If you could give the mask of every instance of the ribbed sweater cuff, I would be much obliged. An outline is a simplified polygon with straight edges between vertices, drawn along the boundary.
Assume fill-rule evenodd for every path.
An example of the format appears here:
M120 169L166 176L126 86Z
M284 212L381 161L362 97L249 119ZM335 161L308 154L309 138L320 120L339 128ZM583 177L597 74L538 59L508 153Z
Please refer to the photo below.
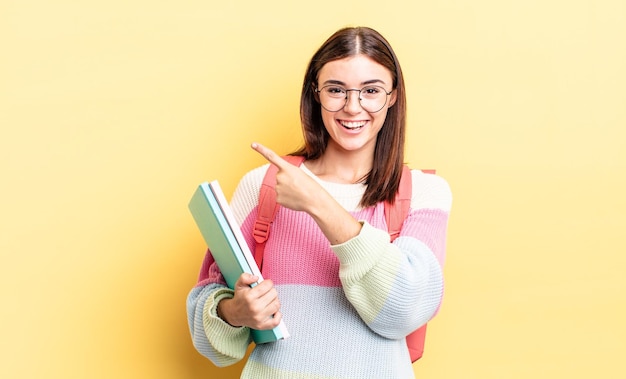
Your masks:
M207 300L203 312L203 323L207 337L210 343L216 350L225 355L239 359L243 358L246 352L250 337L250 329L246 327L233 327L217 316L217 306L220 300L234 297L233 290L225 288L215 291Z
M389 234L382 230L376 228L364 221L358 221L362 224L362 228L359 234L353 238L341 244L330 246L338 258L341 265L350 266L358 264L368 268L373 266L377 262L379 258L385 251L390 241Z

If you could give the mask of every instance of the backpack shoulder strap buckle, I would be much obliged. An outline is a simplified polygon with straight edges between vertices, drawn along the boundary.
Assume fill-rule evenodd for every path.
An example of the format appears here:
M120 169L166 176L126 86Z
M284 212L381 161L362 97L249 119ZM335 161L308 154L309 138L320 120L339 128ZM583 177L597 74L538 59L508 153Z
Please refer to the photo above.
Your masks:
M278 168L271 163L265 175L261 186L256 220L255 220L252 233L256 243L254 255L258 266L262 269L265 244L269 237L272 222L276 216L279 206L276 201L276 194L275 190L276 180L276 176ZM301 156L283 156L284 159L296 166L300 166L305 158Z
M269 236L270 222L263 220L257 219L254 224L253 231L253 235L256 242L260 244L266 242Z

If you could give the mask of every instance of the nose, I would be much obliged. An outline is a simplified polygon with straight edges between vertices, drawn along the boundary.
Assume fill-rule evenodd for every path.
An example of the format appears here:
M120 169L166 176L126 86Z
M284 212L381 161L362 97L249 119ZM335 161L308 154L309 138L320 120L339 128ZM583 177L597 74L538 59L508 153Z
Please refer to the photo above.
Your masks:
M348 113L359 113L362 109L360 102L360 90L353 89L351 90L346 90L346 103L344 107L344 111Z

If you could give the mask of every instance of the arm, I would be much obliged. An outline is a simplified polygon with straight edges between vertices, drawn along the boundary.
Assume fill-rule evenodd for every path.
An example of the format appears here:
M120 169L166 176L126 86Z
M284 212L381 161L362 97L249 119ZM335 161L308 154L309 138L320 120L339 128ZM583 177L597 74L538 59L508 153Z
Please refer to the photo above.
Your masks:
M222 367L236 363L244 357L250 341L250 329L243 327L234 327L225 322L218 316L217 309L218 305L222 300L234 297L234 291L226 287L222 277L210 253L207 252L202 266L198 283L190 292L187 298L187 309L188 323L193 343L198 352L209 359L217 366Z
M293 210L306 212L313 218L326 238L333 244L340 244L358 235L361 229L362 225L347 211L322 187L300 169L287 162L270 149L262 145L254 143L251 147L261 154L271 163L277 166L279 170L276 175L276 190L277 201L280 205Z
M451 203L450 189L444 179L433 175L426 175L418 171L413 171L413 194L410 213L405 221L399 238L392 245L387 231L377 229L365 222L359 222L313 179L294 166L285 161L271 150L259 144L253 144L253 148L278 168L276 188L277 202L281 205L294 210L307 212L316 222L332 246L340 261L340 277L346 295L363 319L374 331L388 338L403 338L429 320L435 313L441 301L443 286L441 265L445 248L445 239L448 215Z
M404 224L400 235L393 244L389 242L389 236L385 231L377 229L366 223L358 236L342 244L331 246L341 261L340 276L346 295L366 323L376 332L388 338L402 338L431 319L439 308L443 291L442 265L444 258L448 215L451 203L451 195L448 185L442 178L413 171L413 196L411 210Z

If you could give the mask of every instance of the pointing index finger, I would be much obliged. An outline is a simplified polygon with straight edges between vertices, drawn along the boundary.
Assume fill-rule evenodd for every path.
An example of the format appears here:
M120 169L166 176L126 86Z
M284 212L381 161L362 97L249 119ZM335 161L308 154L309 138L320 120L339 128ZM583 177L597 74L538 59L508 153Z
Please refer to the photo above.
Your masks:
M275 165L280 169L284 168L284 166L290 164L272 150L258 143L254 142L251 146L254 150L261 154L267 161Z

